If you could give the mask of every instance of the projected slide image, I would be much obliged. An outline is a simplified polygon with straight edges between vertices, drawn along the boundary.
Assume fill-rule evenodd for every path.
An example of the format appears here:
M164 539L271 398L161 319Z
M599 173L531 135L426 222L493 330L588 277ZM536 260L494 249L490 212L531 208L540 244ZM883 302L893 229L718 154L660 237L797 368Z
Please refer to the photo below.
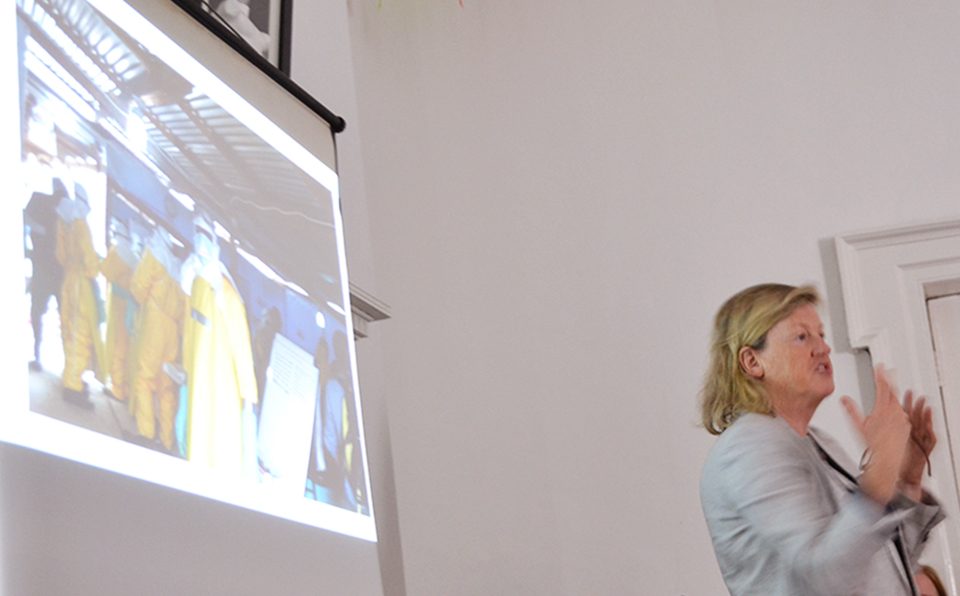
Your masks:
M251 489L250 503L278 498L370 516L369 483L359 410L338 216L333 192L256 133L239 118L83 0L17 0L22 187L19 200L24 222L23 365L29 376L29 412L117 440L133 456L167 457L186 478L202 478L203 492L222 479L229 493Z

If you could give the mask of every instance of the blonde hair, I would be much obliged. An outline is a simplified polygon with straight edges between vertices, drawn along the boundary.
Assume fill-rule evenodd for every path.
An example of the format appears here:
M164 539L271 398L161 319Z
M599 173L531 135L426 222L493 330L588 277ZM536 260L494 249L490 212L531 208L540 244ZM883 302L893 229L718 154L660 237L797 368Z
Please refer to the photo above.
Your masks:
M772 410L759 381L745 374L740 365L740 350L748 346L761 351L764 347L767 334L772 327L788 316L799 306L819 303L819 295L814 287L807 285L799 287L781 284L760 284L745 289L728 299L721 307L715 316L709 363L701 393L701 409L702 423L709 433L719 435L743 413L748 412L772 415Z

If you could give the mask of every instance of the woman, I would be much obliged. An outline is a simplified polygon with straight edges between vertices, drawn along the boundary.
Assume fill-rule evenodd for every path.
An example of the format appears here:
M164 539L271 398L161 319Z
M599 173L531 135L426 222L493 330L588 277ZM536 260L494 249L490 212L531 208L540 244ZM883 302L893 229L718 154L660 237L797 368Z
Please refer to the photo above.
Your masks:
M923 472L935 443L930 407L907 391L902 407L882 368L877 368L874 410L865 418L850 397L842 397L843 406L868 447L859 473L833 441L808 425L820 403L835 390L830 354L816 306L820 300L814 288L767 284L750 287L729 299L716 314L710 364L703 389L702 416L707 431L720 435L705 464L701 484L701 502L724 580L733 595L916 595L912 571L931 528L944 517L937 502L921 489Z

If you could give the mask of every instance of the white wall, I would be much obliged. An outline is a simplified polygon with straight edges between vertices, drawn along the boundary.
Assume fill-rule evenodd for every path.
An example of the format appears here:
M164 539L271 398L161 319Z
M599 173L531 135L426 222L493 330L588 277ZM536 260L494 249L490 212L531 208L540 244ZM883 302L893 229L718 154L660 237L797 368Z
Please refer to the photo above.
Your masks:
M698 472L713 439L697 425L696 401L712 314L727 295L760 281L813 282L826 290L839 393L861 394L864 363L845 351L834 259L825 240L842 232L960 215L960 43L960 6L944 1L909 3L853 1L841 3L640 1L536 2L349 0L367 206L379 295L393 306L394 319L381 326L384 399L388 400L406 592L420 596L500 594L716 594L724 592L698 503ZM824 404L820 422L839 434L847 431L835 399Z
M367 198L360 141L360 131L347 8L347 3L329 2L295 2L293 11L291 78L333 112L346 120L347 128L336 137L338 167L350 282L379 298L367 207ZM404 596L404 581L402 555L397 517L389 427L387 421L388 403L392 392L383 384L381 334L382 322L369 327L369 336L357 344L358 369L374 509L377 525L380 574L384 596Z

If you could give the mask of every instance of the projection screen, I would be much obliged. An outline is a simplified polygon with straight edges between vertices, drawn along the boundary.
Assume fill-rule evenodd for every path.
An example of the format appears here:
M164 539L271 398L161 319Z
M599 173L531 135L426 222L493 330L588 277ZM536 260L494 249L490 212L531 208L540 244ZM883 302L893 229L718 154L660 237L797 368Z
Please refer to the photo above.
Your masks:
M180 490L370 541L376 541L350 310L333 136L327 123L242 60L224 61L215 68L196 59L204 52L190 40L211 37L199 24L183 26L183 16L157 0L19 0L2 15L2 77L18 84L2 92L4 170L9 172L0 257L11 276L4 288L0 324L13 331L2 363L10 388L0 399L0 439ZM250 86L250 77L260 77L255 98L236 91ZM175 34L163 21L178 17Z

